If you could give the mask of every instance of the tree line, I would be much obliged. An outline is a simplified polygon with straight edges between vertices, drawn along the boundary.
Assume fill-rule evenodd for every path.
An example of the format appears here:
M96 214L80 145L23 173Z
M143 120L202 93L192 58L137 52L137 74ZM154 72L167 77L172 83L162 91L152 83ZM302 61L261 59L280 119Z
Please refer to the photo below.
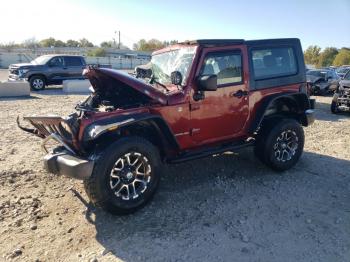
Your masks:
M91 48L96 47L93 49L89 50L87 55L92 56L106 56L106 48L111 48L130 49L122 43L117 43L114 41L104 41L99 44L101 45L95 45L87 39L84 38L77 40L70 39L66 41L59 40L51 37L38 41L34 38L28 39L19 44L12 42L4 44L0 44L0 48L3 48L9 51L16 48L24 48L33 49L41 47L72 47ZM317 45L310 45L304 52L305 63L308 64L314 65L318 68L323 67L332 66L350 65L350 48L345 47L338 49L334 47L328 47L323 50ZM133 50L138 51L146 51L151 52L179 42L177 40L163 41L156 39L144 40L146 39L142 39L133 44Z
M0 43L0 47L5 49L10 50L17 48L24 48L33 49L43 47L43 48L58 47L75 47L88 48L97 47L105 49L108 48L115 48L119 47L121 49L130 49L122 43L117 43L114 41L104 41L99 44L101 45L95 45L87 39L83 38L79 40L75 40L71 39L64 41L51 37L38 41L34 38L27 39L21 43L10 42L8 43ZM162 41L155 39L146 40L142 39L133 45L133 49L139 51L152 51L163 48L169 45L174 44L178 42L177 40L166 41Z
M332 66L350 65L350 48L345 47L338 49L334 47L329 47L325 48L322 52L320 47L316 45L310 45L304 52L305 63L307 64L314 65L318 68Z

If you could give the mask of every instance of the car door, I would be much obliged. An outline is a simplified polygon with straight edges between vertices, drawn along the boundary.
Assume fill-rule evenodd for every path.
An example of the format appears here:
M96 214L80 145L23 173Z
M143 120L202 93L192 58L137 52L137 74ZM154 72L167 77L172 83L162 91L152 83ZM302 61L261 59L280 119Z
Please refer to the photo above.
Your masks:
M83 63L82 58L77 56L66 56L65 58L64 56L65 66L68 74L67 78L72 79L78 79L82 78L82 72L85 67Z
M68 75L64 65L64 61L63 57L59 56L54 57L48 61L48 72L47 77L50 82L58 84L62 82Z
M207 48L203 49L202 56L200 60L196 75L196 78L205 75L217 75L217 83L218 87L216 91L206 91L204 95L204 99L197 101L192 97L190 104L191 116L191 128L190 132L195 143L202 144L230 139L239 135L245 125L249 114L248 101L247 76L244 75L248 68L247 62L242 58L246 56L246 47L242 46L237 46L233 48ZM198 89L195 85L194 89Z

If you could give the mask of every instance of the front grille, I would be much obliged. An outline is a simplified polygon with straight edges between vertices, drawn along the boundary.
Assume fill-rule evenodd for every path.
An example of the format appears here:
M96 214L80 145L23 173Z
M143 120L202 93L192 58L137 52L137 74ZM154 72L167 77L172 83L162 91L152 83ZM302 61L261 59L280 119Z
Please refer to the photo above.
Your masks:
M13 74L18 75L19 74L18 69L9 69L10 74Z
M47 116L43 117L37 116L33 116L31 117L24 117L24 119L32 124L36 129L39 134L40 135L45 138L53 134L57 135L62 138L64 142L76 148L76 137L75 139L76 132L75 128L72 128L66 119L61 118L63 117L55 116Z

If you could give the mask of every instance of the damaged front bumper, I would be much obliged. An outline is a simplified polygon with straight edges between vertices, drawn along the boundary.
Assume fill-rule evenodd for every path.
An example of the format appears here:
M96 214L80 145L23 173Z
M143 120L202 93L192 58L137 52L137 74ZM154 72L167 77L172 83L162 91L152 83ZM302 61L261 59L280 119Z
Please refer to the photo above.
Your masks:
M72 178L84 180L90 177L94 166L94 161L84 158L77 156L72 148L70 148L58 135L52 134L45 138L42 144L42 148L47 154L44 158L44 168L50 173L68 176ZM54 153L50 153L46 147L46 143L51 139L55 140L58 142L65 148L58 152L55 149Z
M42 148L46 155L44 158L44 168L50 173L62 175L77 179L86 179L90 177L94 166L94 161L90 159L79 156L78 150L74 146L76 143L75 134L69 122L70 118L66 119L56 116L48 116L44 117L36 116L26 117L24 119L30 122L35 128L28 128L21 125L18 117L17 120L18 127L24 131L35 135L43 139L42 144ZM51 139L57 142L59 146L50 152L48 143Z
M50 173L68 176L69 177L82 180L88 179L91 175L93 170L94 165L94 161L76 156L67 151L63 151L58 153L48 153L44 158L44 168Z

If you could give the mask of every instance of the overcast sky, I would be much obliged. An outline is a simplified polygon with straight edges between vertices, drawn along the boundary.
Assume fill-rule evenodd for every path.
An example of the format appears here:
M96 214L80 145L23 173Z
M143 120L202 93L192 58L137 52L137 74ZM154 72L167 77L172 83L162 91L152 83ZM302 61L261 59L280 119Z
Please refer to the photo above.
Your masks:
M0 42L4 43L13 41L18 42L31 38L41 39L51 37L62 40L87 38L95 44L111 40L115 37L115 31L121 31L121 41L129 47L135 42L142 38L148 39L155 38L162 40L182 40L204 38L236 38L251 39L289 37L297 37L301 39L304 48L312 44L316 44L322 47L333 46L337 47L350 46L350 0L315 1L292 0L288 1L278 0L200 1L181 0L173 1L147 0L130 1L62 0L58 1L46 0L0 0Z

